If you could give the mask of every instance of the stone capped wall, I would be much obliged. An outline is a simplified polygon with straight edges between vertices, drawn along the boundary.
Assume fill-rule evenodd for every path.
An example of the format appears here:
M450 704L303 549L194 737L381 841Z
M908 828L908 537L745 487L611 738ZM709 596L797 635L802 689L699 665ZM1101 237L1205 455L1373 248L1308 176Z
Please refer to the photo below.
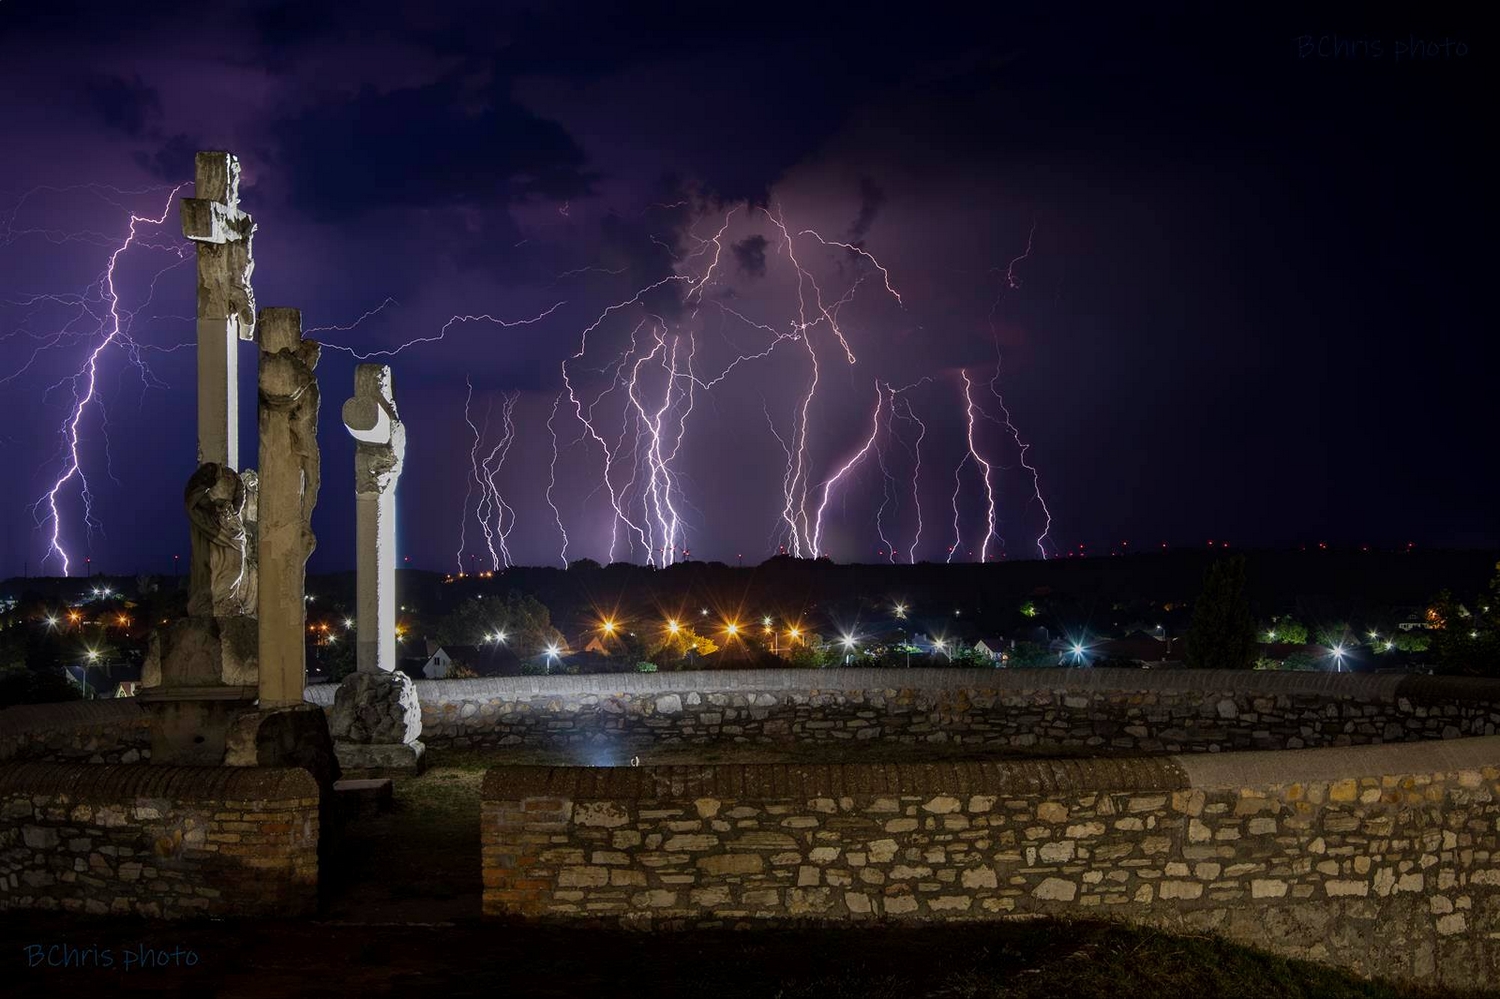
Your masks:
M0 710L0 762L15 760L71 761L101 763L130 763L150 757L149 718L133 698L111 698L62 703L18 706Z
M311 776L302 769L215 768L63 763L11 763L0 765L0 909L49 909L91 913L127 913L166 918L215 915L304 915L315 910L317 889L318 789Z
M585 768L507 767L488 771L482 794L482 860L485 914L668 927L804 919L827 921L990 919L1019 914L1111 917L1182 931L1214 933L1290 956L1336 963L1360 972L1457 987L1489 983L1500 970L1500 803L1500 737L1425 744L1124 760L1037 760L991 763Z
M859 742L942 743L1004 747L1028 754L1059 752L1130 755L1355 745L1493 734L1500 730L1500 681L1308 672L1086 669L901 669L752 670L418 681L423 737L430 746L583 746L608 744L813 743ZM307 699L331 708L334 691L326 685L307 688Z

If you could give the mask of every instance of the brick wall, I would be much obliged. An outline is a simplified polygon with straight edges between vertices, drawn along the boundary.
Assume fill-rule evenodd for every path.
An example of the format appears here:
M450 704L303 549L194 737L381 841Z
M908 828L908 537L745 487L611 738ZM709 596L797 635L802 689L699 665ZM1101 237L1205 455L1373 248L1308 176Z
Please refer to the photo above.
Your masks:
M1493 734L1500 725L1500 681L1310 672L1092 669L883 670L865 669L794 669L418 681L416 685L423 712L423 740L430 746L589 746L647 744L899 742L985 745L1038 754L1060 751L1127 755L1351 745ZM307 700L331 706L333 691L326 685L307 688Z
M27 760L70 761L102 763L129 763L150 758L149 718L133 698L111 698L64 703L18 706L0 710L0 762Z
M482 862L485 914L665 927L806 919L825 921L990 919L1029 913L1119 918L1181 931L1211 932L1286 955L1336 963L1366 973L1458 987L1489 983L1500 967L1500 860L1500 737L1428 744L1156 758L913 765L745 766L598 768L508 767L488 772L482 796Z
M0 910L33 908L93 913L127 913L166 918L212 915L302 916L315 910L317 893L318 789L310 775L302 769L180 767L75 763L0 763Z

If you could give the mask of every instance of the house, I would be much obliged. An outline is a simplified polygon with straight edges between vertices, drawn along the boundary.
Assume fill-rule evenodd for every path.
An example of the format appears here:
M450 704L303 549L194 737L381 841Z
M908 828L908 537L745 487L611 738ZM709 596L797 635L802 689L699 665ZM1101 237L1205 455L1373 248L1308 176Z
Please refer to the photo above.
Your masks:
M471 671L478 676L520 675L520 658L505 644L489 643L481 646L459 645L438 646L421 666L421 678L434 680L446 678L459 667Z
M85 699L110 698L135 695L138 691L142 670L141 662L116 661L88 664L71 664L64 667L65 674L82 692Z
M976 639L972 647L995 663L999 663L1010 646L1003 638L992 636Z
M1106 640L1092 644L1085 651L1090 662L1097 664L1117 663L1122 665L1157 666L1169 665L1182 660L1182 641L1173 639L1160 639L1137 630L1121 638Z

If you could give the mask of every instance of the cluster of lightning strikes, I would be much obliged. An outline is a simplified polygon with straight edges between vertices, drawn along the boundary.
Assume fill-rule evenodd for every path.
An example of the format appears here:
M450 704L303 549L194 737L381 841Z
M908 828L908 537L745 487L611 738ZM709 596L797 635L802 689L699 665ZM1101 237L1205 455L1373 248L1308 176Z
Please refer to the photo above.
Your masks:
M867 435L825 468L815 459L817 401L831 356L839 368L859 361L840 315L864 285L905 307L888 269L863 247L789 225L780 208L739 205L724 211L712 235L698 235L704 216L673 245L652 236L676 260L672 273L601 309L578 335L577 349L561 361L562 390L552 399L546 425L551 451L545 495L561 544L557 557L565 567L572 543L557 498L559 461L579 447L598 465L598 482L585 504L601 494L609 504L608 560L639 559L663 567L685 558L703 519L687 497L688 477L680 466L696 405L736 371L783 350L804 358L806 378L780 421L766 407L769 430L784 455L773 545L796 557L824 556L831 505L854 494L851 481L862 465L878 469L881 495L874 523L882 559L918 561L926 528L922 508L923 447L929 431L912 398L913 390L938 380L929 376L901 388L875 379ZM100 369L113 350L139 371L144 385L160 387L143 358L143 350L178 350L193 343L149 347L136 342L130 331L163 274L193 258L192 245L161 232L184 185L177 186L158 215L129 214L124 236L15 228L16 209L0 217L0 247L24 235L108 246L103 272L82 292L35 295L6 303L34 309L57 304L75 310L72 320L42 335L23 324L0 337L27 336L36 346L18 370L0 374L0 386L24 373L45 350L84 342L88 349L79 368L47 391L67 386L73 403L60 428L60 472L32 509L49 537L47 553L67 575L75 562L64 544L64 498L77 497L88 532L99 528L81 449L88 424L105 429L105 412L98 388ZM945 557L989 561L1004 550L995 484L1002 466L983 447L980 419L1002 427L1014 446L1046 525L1034 544L1045 559L1051 522L1036 469L999 390L1000 352L997 335L995 369L988 383L999 417L977 402L969 369L959 370L952 386L964 434L961 458L953 471L952 538ZM471 442L456 558L459 572L510 567L517 510L502 492L503 470L518 440L518 391L504 394L476 419L471 380L463 411ZM709 293L723 281L725 234L737 212L763 223L775 240L774 260L795 280L796 308L778 324L756 321L737 308L735 295ZM761 346L710 366L702 358L694 322L702 309L712 309L764 338ZM155 273L141 303L127 310L115 285L116 265L131 248L167 252L171 261ZM561 300L533 317L509 321L486 314L453 316L436 332L387 349L365 351L324 343L359 360L393 356L418 345L442 341L456 324L486 322L508 329L542 323L567 303ZM960 499L967 479L983 498L982 537L963 537ZM830 289L811 264L818 254L836 254L853 266L838 268L846 287ZM991 323L1004 291L1021 287L1017 269L1031 254L1034 223L1024 252L1009 262L991 312ZM310 328L305 332L348 332L396 302L389 297L350 324ZM590 339L627 333L629 338L619 352L600 359ZM678 301L674 322L649 304L666 292ZM587 272L618 276L623 270L584 266L561 274L552 283ZM149 193L93 188L105 200ZM910 538L895 537L897 521L910 526ZM899 482L892 468L909 467L910 478ZM899 445L907 459L893 463L891 449Z
M94 184L69 188L38 188L26 193L0 221L0 247L30 235L58 244L76 242L109 248L103 271L80 291L31 294L5 303L31 310L20 325L0 336L0 342L23 336L34 344L21 365L0 377L0 386L12 382L29 370L46 351L83 343L86 351L80 367L45 390L43 398L66 386L72 402L59 429L58 472L54 482L32 505L33 516L48 538L43 564L53 560L67 576L75 562L65 546L61 503L75 495L82 508L85 529L91 533L102 526L93 514L93 496L83 457L85 422L96 418L102 436L107 428L107 416L100 390L101 369L115 353L137 371L144 387L165 387L153 374L143 355L148 350L167 352L192 346L191 342L165 346L140 344L132 334L134 323L153 298L162 275L194 258L190 246L178 239L163 240L161 231L184 184L170 189L160 214L134 215L119 200L157 191L126 191ZM41 193L86 191L127 212L126 234L114 237L95 231L72 232L50 229L17 227L16 219L28 200ZM124 254L133 247L164 252L171 260L153 273L142 301L132 309L123 305L116 281L116 269ZM72 313L66 321L42 334L30 328L33 319L51 306ZM108 462L107 436L104 454Z

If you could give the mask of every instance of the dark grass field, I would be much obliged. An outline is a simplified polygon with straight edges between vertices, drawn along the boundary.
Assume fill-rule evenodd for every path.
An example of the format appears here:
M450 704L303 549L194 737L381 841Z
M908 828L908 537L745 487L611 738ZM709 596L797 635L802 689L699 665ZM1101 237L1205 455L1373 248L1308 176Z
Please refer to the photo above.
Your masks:
M351 823L325 877L324 914L314 920L166 923L37 913L0 913L1 990L5 996L348 996L663 997L765 997L769 999L985 999L1009 997L1379 997L1440 995L1364 981L1334 969L1273 957L1207 937L1175 936L1103 922L1035 920L917 929L886 927L641 933L479 922L478 793L483 770L497 761L524 762L513 753L437 753L423 777L398 782L396 812ZM112 968L31 966L29 944L109 949ZM126 966L126 952L140 947L184 954L166 967Z

